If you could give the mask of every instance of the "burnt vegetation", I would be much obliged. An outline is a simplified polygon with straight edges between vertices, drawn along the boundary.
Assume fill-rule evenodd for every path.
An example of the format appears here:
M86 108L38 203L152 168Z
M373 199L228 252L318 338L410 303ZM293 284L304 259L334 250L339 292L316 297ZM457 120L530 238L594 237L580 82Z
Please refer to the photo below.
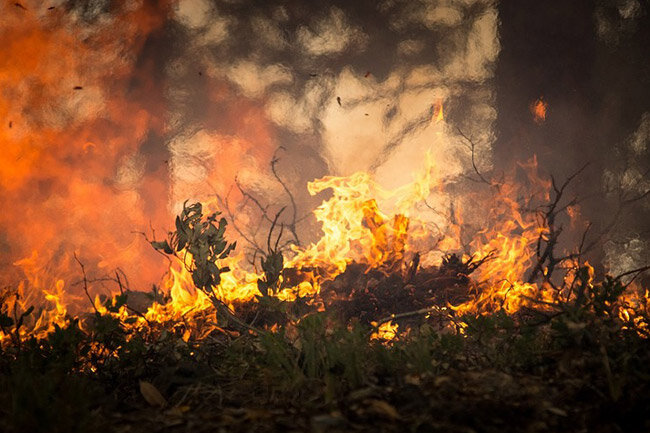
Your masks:
M279 221L282 210L272 217L265 247L257 247L254 263L262 270L255 301L230 306L218 290L223 276L230 271L223 262L236 247L227 240L227 221L216 213L205 214L202 204L186 204L167 239L150 241L155 250L184 264L196 289L204 293L213 307L186 315L180 320L150 321L136 305L137 292L130 292L122 275L105 279L118 287L119 294L104 298L99 306L88 294L89 279L79 258L83 287L93 307L91 314L67 318L44 337L33 332L39 312L21 302L19 291L7 287L0 298L0 331L3 335L0 357L0 430L9 432L140 431L198 432L279 431L345 432L353 431L526 432L601 432L644 431L650 429L650 352L647 304L633 305L623 295L648 268L635 269L618 276L595 276L582 257L588 247L587 231L573 254L560 254L556 249L562 230L557 218L574 201L562 202L569 181L555 185L549 202L536 210L543 227L528 280L547 286L558 292L554 302L532 298L513 315L502 308L462 314L451 308L483 291L484 285L473 274L493 258L446 253L438 267L421 267L419 253L408 257L396 250L377 266L351 262L343 272L322 284L319 295L282 300L276 295L323 270L285 267L283 235L295 236L295 227L286 230ZM160 291L155 287L147 302L162 302ZM386 329L386 324L399 326L395 334Z

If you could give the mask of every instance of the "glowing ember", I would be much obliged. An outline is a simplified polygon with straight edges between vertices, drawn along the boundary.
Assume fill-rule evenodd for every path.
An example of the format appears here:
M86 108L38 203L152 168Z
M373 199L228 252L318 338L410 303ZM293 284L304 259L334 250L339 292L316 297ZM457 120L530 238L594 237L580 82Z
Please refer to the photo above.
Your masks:
M391 320L387 322L383 323L378 327L377 331L372 334L370 338L374 340L378 340L389 341L394 339L397 335L397 331L399 326L397 323L393 323Z
M530 109L533 115L533 119L535 123L539 124L543 123L546 119L548 103L541 97L531 104Z

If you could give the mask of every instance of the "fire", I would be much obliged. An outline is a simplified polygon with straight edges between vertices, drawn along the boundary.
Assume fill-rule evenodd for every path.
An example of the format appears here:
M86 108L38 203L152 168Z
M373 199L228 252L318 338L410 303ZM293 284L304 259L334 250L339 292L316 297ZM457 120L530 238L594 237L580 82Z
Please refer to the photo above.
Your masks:
M1 5L0 50L0 132L0 206L7 211L0 214L0 241L13 247L0 250L2 278L13 286L0 295L3 312L17 320L35 304L36 313L24 316L20 335L42 336L65 324L68 316L90 311L109 312L101 299L122 293L122 282L106 278L89 281L72 257L83 256L93 274L111 274L117 267L133 279L126 289L141 289L159 279L165 267L141 235L129 232L149 225L162 226L170 219L167 203L161 205L155 198L172 196L172 202L196 194L196 183L172 190L169 179L187 174L171 156L190 147L215 149L215 168L200 180L213 185L221 195L241 170L255 171L272 156L272 129L259 104L234 97L222 80L206 77L206 94L213 106L203 121L217 131L216 111L228 104L228 117L221 121L240 134L195 133L192 143L161 143L163 156L173 161L148 161L141 148L166 132L164 86L154 81L153 59L141 59L148 38L165 25L166 7L115 3L111 21L89 24L77 15L50 10L32 1L24 9ZM307 183L309 195L330 194L312 213L322 232L318 240L285 252L284 268L300 271L296 282L281 274L277 293L260 293L258 282L265 274L247 264L243 252L224 259L220 265L229 267L215 291L219 300L234 311L267 295L289 302L305 298L317 300L323 287L355 263L393 276L417 271L418 264L441 268L444 254L455 253L463 264L479 263L465 299L448 303L456 314L480 314L502 309L511 314L534 302L551 304L575 295L526 278L537 259L537 241L549 239L549 229L520 197L533 197L540 203L548 202L552 184L539 175L535 159L520 166L527 174L527 189L511 176L498 185L460 197L448 186L457 180L442 177L430 153L410 183L388 190L367 171L346 176L326 176ZM219 320L209 297L195 287L189 270L193 256L182 253L169 266L159 286L167 300L156 299L136 320L135 327L148 322L189 321L201 314L210 315L215 327ZM647 289L631 288L620 301L619 319L643 326L635 312L649 307ZM545 122L548 105L542 96L529 106L536 124ZM431 122L445 127L442 98L431 105ZM377 338L393 339L399 324L388 321L378 328ZM567 207L572 227L579 227L580 208L576 205ZM564 278L577 278L575 269L591 267L575 262ZM132 313L123 305L114 313L122 318ZM241 161L246 164L224 163L216 168L218 161Z
M535 123L539 124L543 123L546 119L548 104L543 97L541 97L531 104L530 109L533 115L533 119Z
M430 261L428 265L441 266L440 256L426 254L435 247L459 254L461 263L481 263L474 272L473 281L465 299L449 305L456 315L486 313L502 309L513 314L523 307L551 305L561 299L569 300L575 293L556 290L547 283L527 282L525 277L535 263L538 240L548 238L550 230L518 198L526 194L545 202L549 199L550 182L538 175L536 159L521 165L527 173L529 189L524 192L511 178L491 191L489 199L478 202L475 197L468 197L469 202L489 207L479 213L452 207L444 222L431 226L431 210L421 205L429 199L441 209L445 207L445 179L439 178L433 159L429 156L424 168L415 175L412 182L393 190L385 190L367 173L361 172L345 177L324 177L308 184L311 195L330 190L332 195L313 212L322 229L320 240L302 248L293 246L292 255L285 261L285 269L300 270L303 280L290 284L281 275L278 293L260 293L257 282L265 276L247 267L243 253L224 259L219 265L229 267L216 291L218 298L233 311L263 295L271 295L288 302L301 298L317 299L323 284L333 280L352 263L363 264L368 269L379 269L387 275L404 273L416 255ZM207 295L194 287L190 271L192 256L182 251L171 265L160 289L169 296L166 302L154 302L134 326L143 326L145 322L192 321L195 316L208 314L212 321L203 335L216 327L219 320ZM41 291L31 291L32 299L22 293L27 286L21 285L13 301L4 304L25 311L30 303L38 302L45 307L31 327L44 336L56 324L62 325L68 312L68 304L75 301L68 293L70 284L61 279L45 282L40 278L44 273L36 254L18 263L31 275L28 287L38 287ZM635 312L649 308L647 291L636 290L627 292L618 309L620 319L642 328L647 326ZM593 279L593 267L577 262L568 264L565 287L573 286L583 265L589 272L589 285ZM396 338L398 323L385 322L372 337L387 341ZM96 296L92 307L101 313L108 311ZM116 314L124 319L129 313L124 305ZM184 330L184 339L194 335L190 328ZM472 232L469 244L463 239ZM40 301L32 296L41 293Z
M434 123L438 123L444 120L443 104L442 100L438 100L433 104L432 109L432 122Z
M435 175L435 166L430 155L427 155L425 167L412 182L394 190L384 190L367 172L359 172L347 177L325 177L309 183L308 187L310 194L314 195L328 189L332 191L332 197L321 204L314 212L317 221L322 224L322 236L319 240L303 250L295 249L296 256L288 263L287 267L314 267L328 270L327 278L332 278L345 270L347 265L352 262L364 263L371 267L377 267L401 261L410 248L407 238L413 241L431 235L424 230L422 221L414 220L408 217L419 212L416 208L430 193L440 181ZM381 208L394 209L394 213L390 215Z
M147 6L116 5L111 21L86 22L79 14L69 13L60 8L50 10L45 2L23 2L24 10L4 1L0 7L0 39L6 41L0 48L0 117L8 120L9 126L3 122L0 133L3 150L0 155L0 204L6 211L0 214L2 249L0 256L2 282L7 284L23 280L24 298L42 298L43 290L54 293L62 286L65 293L79 293L77 264L72 259L73 251L81 251L88 266L98 272L121 267L139 286L158 279L164 269L145 241L123 227L147 227L149 223L160 224L170 218L167 209L155 205L150 198L165 193L167 175L165 166L152 167L147 177L141 168L145 163L139 149L150 134L163 131L163 120L154 106L155 88L147 65L135 66L134 60L142 50L148 36L163 24L162 13ZM73 299L68 295L65 302L69 309L84 297ZM38 281L30 276L35 267L40 269ZM54 302L51 296L43 302L47 306Z
M377 329L377 331L372 334L370 338L373 340L390 341L396 338L399 325L396 323L391 322L393 321L389 321L381 324Z

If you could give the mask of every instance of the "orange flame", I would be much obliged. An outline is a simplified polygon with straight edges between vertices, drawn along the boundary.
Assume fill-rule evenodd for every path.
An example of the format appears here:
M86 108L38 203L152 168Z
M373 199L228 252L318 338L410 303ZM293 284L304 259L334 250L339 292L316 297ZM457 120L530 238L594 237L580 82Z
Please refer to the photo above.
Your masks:
M438 123L444 120L443 103L442 99L440 99L435 102L434 103L432 107L432 122L434 123Z
M148 162L141 149L152 136L165 134L164 86L153 81L151 61L140 61L147 39L165 24L167 6L154 8L145 3L115 2L111 21L88 24L74 14L52 11L34 1L24 10L5 3L1 4L0 47L0 118L8 120L0 128L0 204L5 212L0 213L0 240L13 248L0 248L0 262L16 265L2 270L2 277L15 284L12 293L2 294L4 308L26 311L31 304L42 308L22 330L41 337L65 321L76 305L92 297L93 308L106 313L98 292L109 295L117 289L91 283L92 294L83 292L88 281L81 281L74 253L83 254L94 271L103 272L120 267L135 279L129 287L140 287L159 279L164 267L148 243L129 231L152 224L159 227L170 219L167 204L155 200L170 195L168 164ZM383 189L370 173L359 172L347 177L325 176L306 185L311 196L328 190L332 195L313 211L323 235L304 248L294 247L284 266L303 271L306 279L274 295L287 302L300 297L317 297L324 282L331 280L355 262L390 273L398 271L408 257L420 252L429 265L440 265L441 251L462 254L464 261L485 259L466 299L451 306L460 314L493 311L501 308L513 313L534 299L552 303L564 294L525 280L535 258L535 242L549 232L517 199L525 193L513 178L481 197L469 193L459 198L444 190L447 179L443 179L429 153L424 164L410 183L392 190ZM199 138L220 152L218 162L246 160L246 164L225 163L207 173L203 181L214 186L223 195L234 177L243 170L259 171L258 164L271 158L272 129L259 104L235 97L223 81L206 77L207 97L214 103L202 123L217 130L215 111L228 104L228 116L220 122L238 125L238 135L207 135ZM162 289L170 300L153 304L136 322L178 320L213 309L208 297L194 287L189 270L192 256L173 262L162 281ZM257 282L263 275L247 268L241 254L222 260L232 271L224 274L216 295L233 310L245 302L254 302L259 294ZM625 295L619 313L621 319L634 322L637 308L648 308L648 293L640 289ZM538 175L536 159L522 165L539 200L548 200L551 184ZM548 105L541 96L530 108L536 123L545 122ZM378 338L394 338L398 325L388 322L379 327ZM444 121L442 98L432 104L431 123ZM175 199L195 195L197 184L174 188ZM573 222L580 213L577 207L568 209ZM115 315L129 315L125 306Z
M539 124L543 123L546 119L548 104L543 97L541 97L531 104L530 109L533 115L533 119L535 123Z

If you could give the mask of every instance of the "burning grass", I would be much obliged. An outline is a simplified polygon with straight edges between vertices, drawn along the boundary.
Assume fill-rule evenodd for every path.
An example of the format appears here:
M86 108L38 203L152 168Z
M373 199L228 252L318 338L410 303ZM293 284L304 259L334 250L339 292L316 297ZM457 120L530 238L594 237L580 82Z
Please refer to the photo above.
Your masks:
M333 193L315 212L324 236L307 247L284 247L280 210L272 221L264 249L256 249L254 269L246 268L228 240L227 221L207 206L187 203L166 240L150 240L153 247L171 259L171 268L161 287L148 294L130 291L123 274L94 280L76 256L83 278L78 282L92 309L71 315L65 281L58 279L53 289L41 290L33 284L5 290L1 299L0 428L7 431L89 431L109 427L116 431L466 431L638 431L649 428L647 394L649 390L648 294L634 281L647 267L616 276L599 276L584 258L590 245L587 225L576 248L560 248L564 224L579 227L566 212L579 204L565 196L572 177L562 184L541 179L530 164L524 165L528 188L525 195L515 182L488 183L489 200L464 195L464 204L490 204L478 219L443 200L448 196L430 164L410 185L388 192L362 173L346 178L324 178L309 185L314 194L327 189ZM116 286L110 296L90 296L92 285L100 283Z

